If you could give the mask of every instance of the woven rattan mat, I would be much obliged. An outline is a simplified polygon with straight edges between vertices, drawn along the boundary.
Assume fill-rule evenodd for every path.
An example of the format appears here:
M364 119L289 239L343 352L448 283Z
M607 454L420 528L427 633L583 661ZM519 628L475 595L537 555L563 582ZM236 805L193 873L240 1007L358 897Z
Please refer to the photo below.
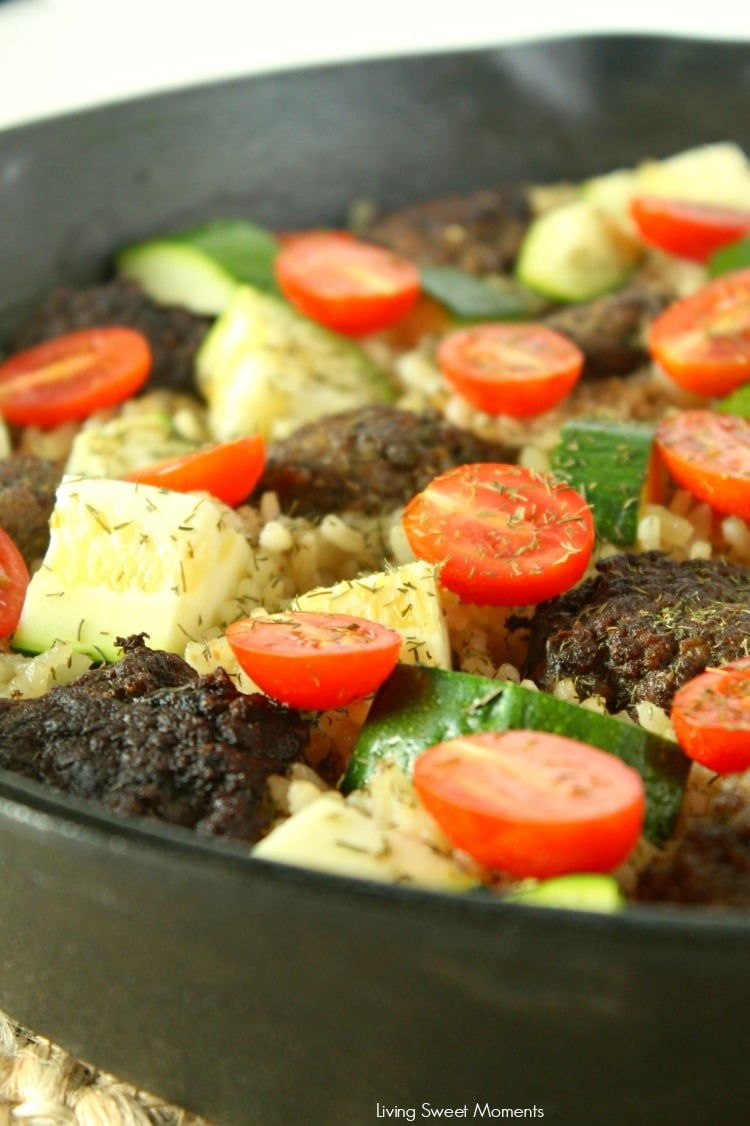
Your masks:
M211 1126L206 1121L119 1081L115 1078L75 1059L53 1044L20 1028L0 1012L0 1126L92 1126Z

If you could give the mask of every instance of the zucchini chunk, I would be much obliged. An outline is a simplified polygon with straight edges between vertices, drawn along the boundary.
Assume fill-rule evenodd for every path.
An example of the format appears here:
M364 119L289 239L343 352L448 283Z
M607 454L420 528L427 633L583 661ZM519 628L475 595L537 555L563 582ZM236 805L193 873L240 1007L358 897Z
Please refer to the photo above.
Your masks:
M452 266L421 266L420 273L422 291L443 306L449 314L460 322L467 322L490 320L518 320L532 315L539 300L519 286L502 288L485 278L478 278Z
M189 640L200 640L212 626L220 624L220 611L250 568L253 551L237 525L233 511L212 498L109 479L65 477L59 488L50 521L51 539L42 564L31 580L13 645L16 649L40 653L58 640L69 642L75 651L90 654L94 660L114 661L121 655L115 639L137 633L146 633L148 646L182 655Z
M281 301L249 286L242 286L209 332L196 357L197 383L208 404L210 425L217 439L225 440L257 432L267 439L283 438L300 426L319 417L375 403L392 403L396 393L384 373L352 342L303 317Z
M401 633L403 640L399 659L406 663L417 663L450 669L451 665L450 644L437 581L437 570L433 565L421 561L363 576L354 580L344 580L330 587L319 587L296 596L292 609L325 613L342 613L377 621Z
M740 417L750 419L750 384L745 384L736 390L716 401L712 405L712 409L721 413L727 413Z
M718 206L747 208L750 197L750 164L742 150L733 142L718 142L695 147L661 159L646 159L633 168L623 168L591 178L582 184L582 196L619 222L623 230L637 237L637 230L630 215L630 202L635 195L647 195Z
M595 873L582 873L555 877L538 882L525 884L505 897L505 901L528 905L553 908L611 913L621 910L625 905L625 897L616 879L610 875Z
M617 546L629 547L636 543L639 509L646 481L655 430L652 426L635 422L583 417L568 421L561 428L559 441L552 453L551 468L554 475L565 480L585 497L593 512L597 535Z
M240 285L251 284L266 292L277 293L274 264L279 245L273 236L261 228L242 220L216 220L162 239L142 242L123 249L116 258L116 267L121 275L135 280L154 301L162 304L182 306L197 314L216 316L226 308Z
M477 732L517 729L545 730L579 740L618 756L642 775L646 791L646 814L644 835L655 844L663 844L671 836L679 814L690 762L675 743L609 715L597 713L522 685L428 667L399 665L375 696L343 782L344 792L363 786L380 762L393 760L409 775L416 757L429 747L454 737Z
M215 316L227 307L238 287L238 282L207 254L191 246L167 240L159 240L133 246L120 253L117 260L117 268L120 275L137 282L148 296L158 304L182 307L198 315Z
M750 197L750 162L741 148L733 142L717 142L692 148L662 159L644 161L636 168L634 186L636 193L721 206L747 208Z
M82 426L74 438L65 468L66 475L75 476L119 478L134 470L163 459L183 456L198 449L202 443L181 436L176 429L172 418L165 409L120 416L101 423L90 420Z
M463 893L473 890L480 883L477 876L461 869L450 854L438 851L408 827L385 823L345 800L336 791L325 791L275 828L252 849L255 858L357 878L424 887L446 892ZM393 808L398 806L398 796L393 797Z
M586 198L580 198L542 214L529 227L520 250L516 270L518 280L532 290L561 302L583 302L621 287L633 271L643 253L643 245L626 234L621 224L606 211L599 208Z

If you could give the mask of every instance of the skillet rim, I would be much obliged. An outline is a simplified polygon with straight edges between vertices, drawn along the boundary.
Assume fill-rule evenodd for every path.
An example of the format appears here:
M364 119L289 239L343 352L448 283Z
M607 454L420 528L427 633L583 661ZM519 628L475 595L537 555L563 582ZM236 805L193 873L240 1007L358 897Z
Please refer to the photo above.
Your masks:
M471 57L478 58L523 51L529 49L581 44L590 47L618 44L636 48L647 44L668 47L695 46L728 50L750 47L750 31L745 39L722 35L710 36L704 34L679 31L675 33L659 29L606 31L597 28L588 31L552 32L505 41L498 41L456 48L435 47L396 53L382 52L352 59L312 61L298 64L284 64L246 73L237 73L214 79L190 80L182 84L130 95L113 95L103 101L33 117L10 126L0 127L0 142L17 134L64 125L68 121L118 112L192 96L276 78L311 76L315 74L377 67L386 64L405 64L428 61L445 62Z
M193 830L140 816L119 816L87 799L47 793L48 786L29 779L13 777L10 771L0 768L0 836L3 823L13 822L73 842L75 847L105 851L115 848L121 856L132 855L148 863L148 855L157 852L169 862L188 868L195 863L269 887L284 888L307 899L336 900L343 905L362 901L388 911L391 904L398 904L401 911L411 911L414 918L426 913L455 918L459 925L464 914L472 912L474 923L488 917L512 917L522 924L544 919L560 921L564 929L588 928L607 934L634 931L668 939L680 936L747 947L750 911L693 904L628 903L622 912L601 912L506 902L490 893L455 894L423 887L390 884L252 857L244 841L204 837Z

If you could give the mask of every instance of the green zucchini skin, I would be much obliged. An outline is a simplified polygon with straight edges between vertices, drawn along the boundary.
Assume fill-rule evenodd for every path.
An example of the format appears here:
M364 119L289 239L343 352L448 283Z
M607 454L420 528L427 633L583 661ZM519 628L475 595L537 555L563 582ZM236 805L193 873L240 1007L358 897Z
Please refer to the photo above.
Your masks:
M712 404L712 409L721 413L728 413L743 418L750 419L750 385L745 384L726 396L716 401Z
M505 901L535 906L612 913L624 909L626 901L618 883L612 876L596 873L584 873L559 876L535 883L530 881L505 897Z
M690 762L675 743L608 715L597 713L512 682L500 682L460 672L452 672L419 665L399 665L375 696L342 784L345 793L364 785L381 761L394 761L409 775L417 756L433 745L458 736L477 732L523 729L544 730L574 738L614 754L641 774L646 788L646 812L644 835L656 845L662 845L672 836L681 806Z
M460 322L468 322L490 320L517 320L527 318L543 306L536 296L519 286L501 290L485 279L480 278L453 267L439 266L423 266L420 270L422 291L444 306L447 311Z
M636 543L640 501L647 475L654 437L654 428L644 423L618 421L602 418L580 418L567 421L561 429L559 441L552 454L551 469L556 476L562 478L583 495L591 507L598 536L620 547L630 547Z
M750 237L745 237L720 249L713 254L707 264L708 272L710 277L717 277L733 271L750 267Z
M216 219L173 236L174 240L206 254L240 284L251 285L264 292L280 296L275 276L275 262L279 249L279 242L272 233L257 225L240 219Z

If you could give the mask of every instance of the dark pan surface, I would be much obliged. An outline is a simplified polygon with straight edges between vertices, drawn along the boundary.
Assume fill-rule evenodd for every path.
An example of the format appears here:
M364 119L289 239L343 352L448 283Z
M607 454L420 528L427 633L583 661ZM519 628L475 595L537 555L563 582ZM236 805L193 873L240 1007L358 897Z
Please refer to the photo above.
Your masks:
M16 1019L107 1070L229 1126L309 1123L354 1126L414 1108L416 1121L443 1107L518 1108L557 1124L736 1123L750 1091L747 1073L750 990L750 920L738 915L642 909L614 918L504 907L478 897L462 900L362 884L264 865L233 846L208 843L159 826L126 823L0 774L0 1006ZM115 106L18 129L0 136L0 334L53 285L100 277L118 244L190 221L235 214L286 226L341 221L352 198L365 195L388 208L439 193L518 179L576 178L707 141L732 139L750 149L750 45L632 37L592 37L265 76Z

